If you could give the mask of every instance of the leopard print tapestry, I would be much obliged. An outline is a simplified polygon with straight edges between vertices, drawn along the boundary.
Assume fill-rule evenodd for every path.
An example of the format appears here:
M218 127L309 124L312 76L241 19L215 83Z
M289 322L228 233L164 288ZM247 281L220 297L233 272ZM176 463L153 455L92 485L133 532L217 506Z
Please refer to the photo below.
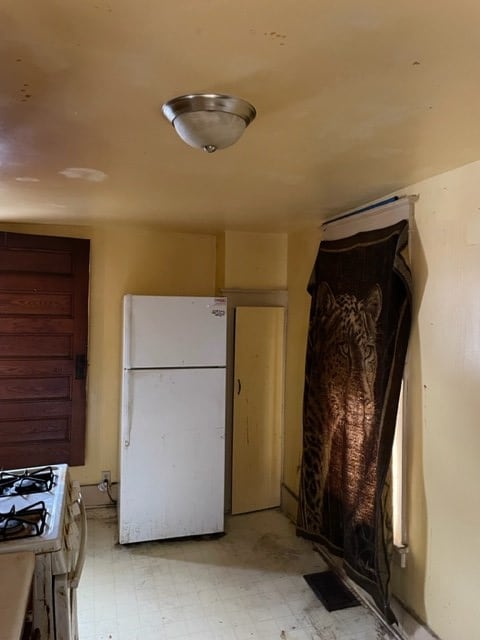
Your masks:
M409 269L403 257L407 245L408 223L403 221L387 228L361 233L348 238L321 243L308 288L311 302L305 381L303 450L297 528L299 534L322 543L333 553L342 557L347 574L370 593L389 622L394 620L389 604L391 526L386 505L388 498L388 476L398 402L410 327L411 290Z

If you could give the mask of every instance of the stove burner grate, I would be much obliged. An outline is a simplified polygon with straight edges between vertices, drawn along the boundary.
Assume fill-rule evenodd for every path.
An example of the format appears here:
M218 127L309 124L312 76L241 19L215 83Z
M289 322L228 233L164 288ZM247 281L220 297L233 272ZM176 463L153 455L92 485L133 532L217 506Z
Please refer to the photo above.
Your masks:
M45 528L47 512L43 500L17 511L14 505L9 511L4 513L0 512L0 541L5 540L39 536L43 534Z
M50 491L53 485L54 475L52 467L46 467L32 470L26 469L23 471L0 471L0 496L17 495L24 495L34 493L38 493Z
M25 529L25 524L19 520L14 517L6 519L4 524L5 532L5 537L10 537L16 535ZM0 517L0 526L1 524L1 515Z

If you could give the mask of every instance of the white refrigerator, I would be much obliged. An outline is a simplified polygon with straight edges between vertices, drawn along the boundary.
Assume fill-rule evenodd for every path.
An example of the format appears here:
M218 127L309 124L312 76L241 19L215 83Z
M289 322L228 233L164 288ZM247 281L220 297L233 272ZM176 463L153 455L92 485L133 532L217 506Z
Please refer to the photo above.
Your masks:
M119 543L128 543L224 532L225 404L226 326L226 298L125 295L124 299L122 400L120 446Z

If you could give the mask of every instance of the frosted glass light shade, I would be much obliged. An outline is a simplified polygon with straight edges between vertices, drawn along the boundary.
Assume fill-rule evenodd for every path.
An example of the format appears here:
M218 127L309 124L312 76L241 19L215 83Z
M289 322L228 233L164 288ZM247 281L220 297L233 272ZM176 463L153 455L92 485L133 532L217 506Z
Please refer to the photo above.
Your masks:
M204 150L210 153L216 150L225 148L233 144L239 139L250 122L254 119L256 112L253 106L238 98L220 94L191 94L172 99L163 105L162 110L164 115L173 125L179 136L190 146Z
M217 149L223 149L233 144L240 138L246 127L245 121L240 117L233 114L223 112L201 111L186 113L176 117L173 124L179 136L190 146L202 149L213 147Z

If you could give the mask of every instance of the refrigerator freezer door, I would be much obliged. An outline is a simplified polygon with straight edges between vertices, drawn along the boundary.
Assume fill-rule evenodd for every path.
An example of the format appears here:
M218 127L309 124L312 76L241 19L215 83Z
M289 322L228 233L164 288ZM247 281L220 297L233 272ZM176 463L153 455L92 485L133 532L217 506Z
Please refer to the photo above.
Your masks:
M151 296L126 295L124 299L124 368L161 368L226 366L226 298Z
M124 393L122 423L120 502L119 517L119 542L124 543L205 534L223 531L224 522L225 390L225 369L132 370L124 372Z

